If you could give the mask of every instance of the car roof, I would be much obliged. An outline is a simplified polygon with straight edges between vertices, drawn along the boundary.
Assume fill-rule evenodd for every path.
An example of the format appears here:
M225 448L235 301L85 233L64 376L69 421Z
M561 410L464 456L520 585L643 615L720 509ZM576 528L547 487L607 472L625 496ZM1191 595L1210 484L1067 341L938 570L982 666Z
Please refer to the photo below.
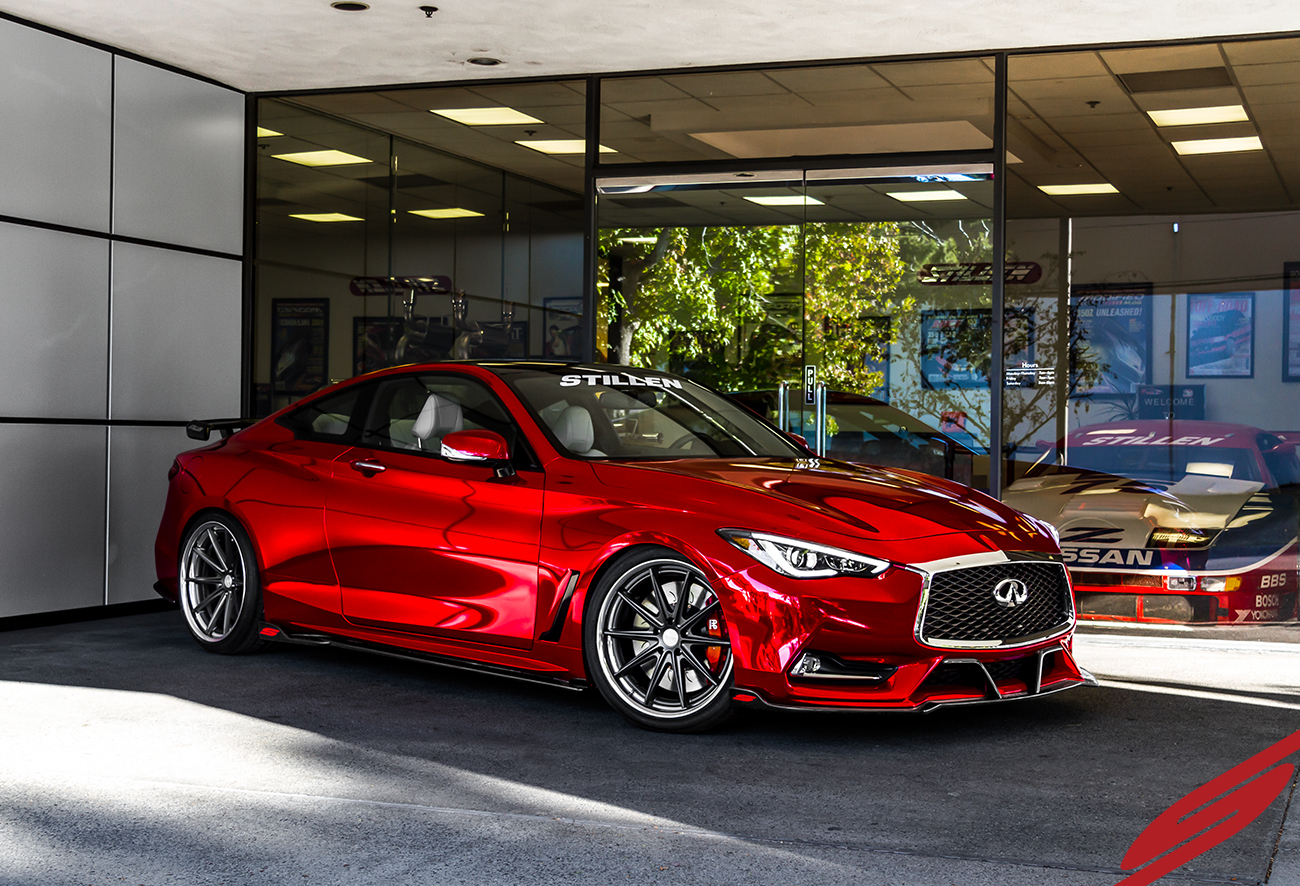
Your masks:
M1070 433L1068 438L1071 443L1079 443L1092 437L1109 436L1118 438L1145 437L1153 435L1159 438L1168 437L1170 443L1185 437L1206 438L1223 438L1212 444L1201 444L1228 447L1239 446L1244 441L1253 446L1256 435L1265 433L1262 429L1242 424L1186 419L1168 420L1137 420L1087 425Z

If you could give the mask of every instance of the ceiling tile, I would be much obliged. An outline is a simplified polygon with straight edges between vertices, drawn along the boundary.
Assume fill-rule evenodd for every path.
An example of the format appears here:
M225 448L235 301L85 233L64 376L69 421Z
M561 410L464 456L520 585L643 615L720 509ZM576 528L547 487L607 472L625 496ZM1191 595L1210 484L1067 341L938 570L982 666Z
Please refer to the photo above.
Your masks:
M1261 64L1277 62L1288 62L1300 59L1300 39L1292 38L1242 42L1225 42L1222 48L1232 64L1238 66Z
M1108 50L1101 52L1101 57L1114 72L1118 74L1218 67L1223 66L1223 60L1219 53L1217 44L1204 44L1121 50Z
M874 70L888 81L900 87L971 83L991 83L994 75L979 59L954 59L937 61L886 63L873 65Z
M1013 89L1023 80L1059 80L1063 78L1098 77L1109 77L1109 73L1095 52L1064 52L1038 55L1012 56L1008 62L1008 77Z

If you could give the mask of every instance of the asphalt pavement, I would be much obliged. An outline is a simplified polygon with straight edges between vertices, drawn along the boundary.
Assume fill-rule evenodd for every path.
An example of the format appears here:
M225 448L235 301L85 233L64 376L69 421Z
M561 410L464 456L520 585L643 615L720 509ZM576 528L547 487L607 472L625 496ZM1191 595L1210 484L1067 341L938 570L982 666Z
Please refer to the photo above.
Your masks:
M1077 643L1079 661L1099 675L1103 686L1022 702L915 715L745 712L716 733L695 736L655 735L632 727L592 696L335 650L289 647L235 659L207 654L189 639L176 611L0 632L0 884L500 884L915 884L919 886L1053 884L1113 886L1126 876L1120 862L1133 839L1174 800L1300 729L1300 627L1274 627L1251 633L1084 629ZM1294 780L1251 825L1160 882L1300 884L1300 808Z

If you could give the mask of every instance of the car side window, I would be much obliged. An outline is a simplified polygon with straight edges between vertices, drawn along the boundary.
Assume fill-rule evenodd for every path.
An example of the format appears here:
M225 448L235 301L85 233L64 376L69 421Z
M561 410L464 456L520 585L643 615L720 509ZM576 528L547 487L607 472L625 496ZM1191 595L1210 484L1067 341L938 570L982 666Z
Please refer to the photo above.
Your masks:
M524 467L533 462L516 424L499 401L485 385L475 379L449 375L407 375L386 379L377 386L362 432L360 445L373 448L423 452L440 457L442 438L449 433L465 430L492 430L504 436L515 463L522 459Z
M356 437L360 428L356 408L363 385L354 385L334 394L316 399L279 419L279 423L293 431L296 437L343 443L348 443Z

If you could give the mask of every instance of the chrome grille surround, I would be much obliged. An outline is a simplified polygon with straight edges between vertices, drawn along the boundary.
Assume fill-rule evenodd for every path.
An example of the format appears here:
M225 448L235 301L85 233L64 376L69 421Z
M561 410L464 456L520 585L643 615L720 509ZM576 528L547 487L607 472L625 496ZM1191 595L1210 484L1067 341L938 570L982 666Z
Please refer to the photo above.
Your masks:
M1075 626L1076 614L1068 574L1059 556L1032 552L1003 552L999 551L915 565L908 568L922 575L923 587L915 625L915 638L919 644L940 649L1004 649L1028 646L1068 634ZM1020 578L1030 585L1030 600L1022 606L1004 610L993 601L992 587L1003 578Z

